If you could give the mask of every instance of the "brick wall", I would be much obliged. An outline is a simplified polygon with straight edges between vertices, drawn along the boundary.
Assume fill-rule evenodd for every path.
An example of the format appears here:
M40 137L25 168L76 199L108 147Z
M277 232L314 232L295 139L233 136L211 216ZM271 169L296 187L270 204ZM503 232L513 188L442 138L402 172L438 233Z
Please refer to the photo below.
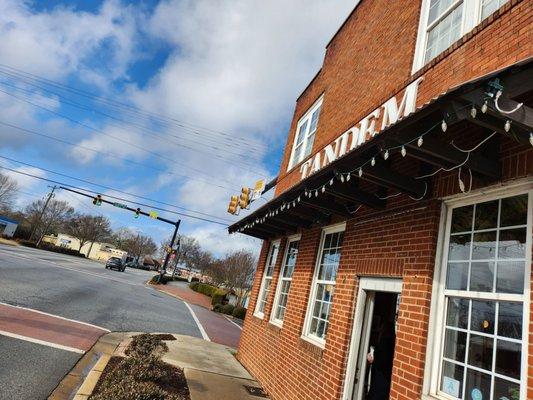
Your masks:
M363 207L347 223L326 344L324 350L301 338L321 234L321 226L303 230L283 325L281 329L269 323L275 288L277 284L286 242L282 239L264 319L253 316L269 245L263 245L237 357L262 384L274 400L287 399L339 399L342 393L359 281L358 276L390 276L403 278L403 289L399 313L398 328L390 398L394 400L409 400L420 399L422 389L430 306L441 204L439 198L459 193L457 171L440 173L433 179L429 200L415 201L403 195L388 200L386 210L376 211ZM363 0L328 47L323 68L298 100L281 167L277 195L299 181L299 171L285 174L292 145L295 125L302 114L324 92L324 101L314 148L315 153L412 81L411 68L418 25L418 1ZM423 103L432 97L464 81L513 63L532 54L531 28L533 20L533 0L518 1L510 0L500 11L486 21L416 75L424 74L424 81L419 90L419 103ZM502 167L502 182L533 176L533 148L499 136L497 146ZM483 129L464 126L448 134L462 147L469 148L488 135ZM405 173L419 172L419 162L407 158L392 158L392 169ZM528 398L533 398L533 348L530 344ZM492 184L474 177L472 190ZM361 189L375 192L376 188L366 182L361 182ZM530 322L530 343L533 343L533 305Z

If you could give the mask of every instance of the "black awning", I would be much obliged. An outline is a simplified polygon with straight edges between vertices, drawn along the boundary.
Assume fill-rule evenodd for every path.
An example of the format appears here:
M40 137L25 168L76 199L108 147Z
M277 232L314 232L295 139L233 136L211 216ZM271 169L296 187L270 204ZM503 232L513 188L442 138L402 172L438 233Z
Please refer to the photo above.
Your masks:
M449 144L442 136L443 129L450 132L466 123L486 128L521 142L533 144L533 109L526 104L520 106L516 100L533 93L533 57L466 83L451 89L421 106L416 111L387 128L370 140L320 170L278 196L228 228L230 233L239 232L263 239L267 239L293 233L299 229L325 223L333 216L348 219L362 205L381 210L386 206L385 196L361 189L360 181L370 182L379 188L407 194L418 200L428 196L428 180L418 179L413 176L393 170L390 166L390 158L408 155L429 165L441 168L448 168L462 164L477 175L493 181L500 178L500 166L498 160L472 151L465 162L465 153ZM499 111L492 97L500 87L503 94L498 101ZM509 114L503 112L517 107L517 111Z

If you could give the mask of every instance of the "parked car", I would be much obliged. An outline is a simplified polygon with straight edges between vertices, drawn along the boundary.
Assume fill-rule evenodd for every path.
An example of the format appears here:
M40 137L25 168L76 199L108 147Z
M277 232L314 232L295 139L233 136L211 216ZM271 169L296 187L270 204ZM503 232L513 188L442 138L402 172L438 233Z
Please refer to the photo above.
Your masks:
M126 266L123 262L121 258L115 257L110 257L107 261L105 266L106 270L107 268L112 269L116 269L119 271L124 272Z
M126 262L125 265L127 267L137 269L144 269L144 267L142 265L135 261L128 261L130 262Z

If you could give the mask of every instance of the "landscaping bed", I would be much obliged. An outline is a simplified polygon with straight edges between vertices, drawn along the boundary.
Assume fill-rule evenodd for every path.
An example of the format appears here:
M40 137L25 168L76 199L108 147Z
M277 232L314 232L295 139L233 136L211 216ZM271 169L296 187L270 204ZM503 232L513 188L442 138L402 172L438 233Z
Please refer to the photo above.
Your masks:
M103 372L90 398L92 400L190 400L189 390L183 370L163 362L160 357L169 349L162 339L167 335L155 335L143 334L134 337L131 343L125 351L126 357L112 357Z

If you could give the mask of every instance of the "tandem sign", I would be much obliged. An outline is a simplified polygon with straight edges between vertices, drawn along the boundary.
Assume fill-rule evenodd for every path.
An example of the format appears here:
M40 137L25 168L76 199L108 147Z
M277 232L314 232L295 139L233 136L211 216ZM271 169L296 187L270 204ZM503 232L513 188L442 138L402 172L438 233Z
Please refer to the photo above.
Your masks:
M348 130L301 165L300 170L302 180L334 161L348 152L353 150L372 138L389 126L395 123L400 119L407 116L416 110L416 105L418 86L424 77L420 77L407 86L399 105L395 96L391 98ZM379 130L376 130L376 124L381 116L381 126Z

